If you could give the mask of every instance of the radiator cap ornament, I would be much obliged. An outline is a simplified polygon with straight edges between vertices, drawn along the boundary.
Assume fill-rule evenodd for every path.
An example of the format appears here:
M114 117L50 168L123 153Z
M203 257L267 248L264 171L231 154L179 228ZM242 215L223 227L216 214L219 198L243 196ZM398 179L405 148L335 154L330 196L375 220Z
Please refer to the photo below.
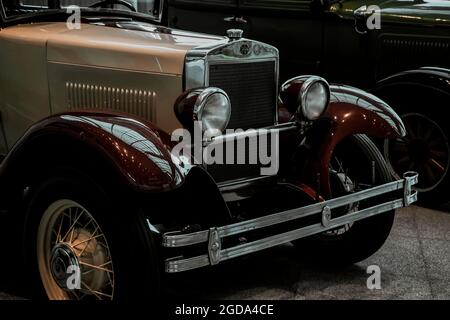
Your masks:
M243 30L241 29L228 29L227 32L227 37L231 40L236 40L241 39L243 34Z

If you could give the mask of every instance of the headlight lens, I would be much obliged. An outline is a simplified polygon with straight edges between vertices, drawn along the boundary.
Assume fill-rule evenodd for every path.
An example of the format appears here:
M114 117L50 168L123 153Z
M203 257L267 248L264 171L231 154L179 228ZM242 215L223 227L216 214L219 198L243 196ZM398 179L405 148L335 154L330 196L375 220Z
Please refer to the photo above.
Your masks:
M330 91L328 83L322 78L313 76L306 80L303 84L299 94L299 100L300 105L298 110L303 116L309 120L314 120L320 117L325 111L328 105L330 96Z
M214 135L221 134L228 124L231 114L231 104L228 96L222 89L210 87L206 89L199 95L194 108L194 120L201 121L203 130L204 131Z

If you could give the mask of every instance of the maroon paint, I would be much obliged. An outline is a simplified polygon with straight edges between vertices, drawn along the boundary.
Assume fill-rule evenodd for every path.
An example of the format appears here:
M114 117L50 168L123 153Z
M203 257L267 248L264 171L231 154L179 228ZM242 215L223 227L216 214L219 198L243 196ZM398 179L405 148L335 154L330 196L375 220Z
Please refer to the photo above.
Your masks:
M170 136L150 123L125 113L106 113L84 111L56 115L46 118L32 126L14 147L0 168L0 176L8 170L9 164L12 164L35 138L45 135L63 135L82 140L86 144L103 155L105 159L110 161L132 187L144 191L162 191L176 188L183 183L186 173L183 169L175 165L171 157L170 150L175 143L170 140Z
M329 165L332 154L337 144L346 137L356 134L366 134L371 137L382 138L394 138L404 136L406 132L403 123L396 113L385 103L381 100L365 92L355 88L342 86L331 86L331 98L329 106L327 110L317 124L327 122L328 126L328 130L323 130L316 132L314 137L310 138L312 140L309 144L312 148L311 157L308 161L303 173L303 177L308 185L315 186L318 172L320 175L321 194L326 198L331 198L331 189L329 177Z
M198 89L193 89L185 91L179 96L175 102L174 107L174 111L177 118L183 126L189 130L193 130L194 118L194 107L197 100L199 96L204 89L205 88L196 88Z

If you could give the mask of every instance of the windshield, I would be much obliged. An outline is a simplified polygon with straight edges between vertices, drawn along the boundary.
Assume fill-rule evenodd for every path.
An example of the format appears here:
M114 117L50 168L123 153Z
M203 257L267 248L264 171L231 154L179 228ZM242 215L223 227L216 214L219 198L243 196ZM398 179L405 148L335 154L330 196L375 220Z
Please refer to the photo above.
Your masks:
M132 12L149 15L151 17L158 18L160 12L159 8L161 1L159 0L0 0L7 18L16 17L23 15L28 15L34 13L43 13L58 10L66 11L70 6L76 6L84 9L88 8L92 10L105 11L103 12L109 11Z

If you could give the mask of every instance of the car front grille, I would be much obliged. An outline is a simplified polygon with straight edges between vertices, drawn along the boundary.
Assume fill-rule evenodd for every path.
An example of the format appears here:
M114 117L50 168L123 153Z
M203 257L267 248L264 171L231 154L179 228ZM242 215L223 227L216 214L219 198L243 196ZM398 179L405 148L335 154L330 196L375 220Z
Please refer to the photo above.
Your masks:
M276 104L276 65L275 61L262 61L262 62L215 64L211 65L209 71L209 87L217 87L223 90L228 94L231 101L232 110L230 121L228 125L228 129L235 129L239 128L244 129L266 127L274 124L275 120Z

